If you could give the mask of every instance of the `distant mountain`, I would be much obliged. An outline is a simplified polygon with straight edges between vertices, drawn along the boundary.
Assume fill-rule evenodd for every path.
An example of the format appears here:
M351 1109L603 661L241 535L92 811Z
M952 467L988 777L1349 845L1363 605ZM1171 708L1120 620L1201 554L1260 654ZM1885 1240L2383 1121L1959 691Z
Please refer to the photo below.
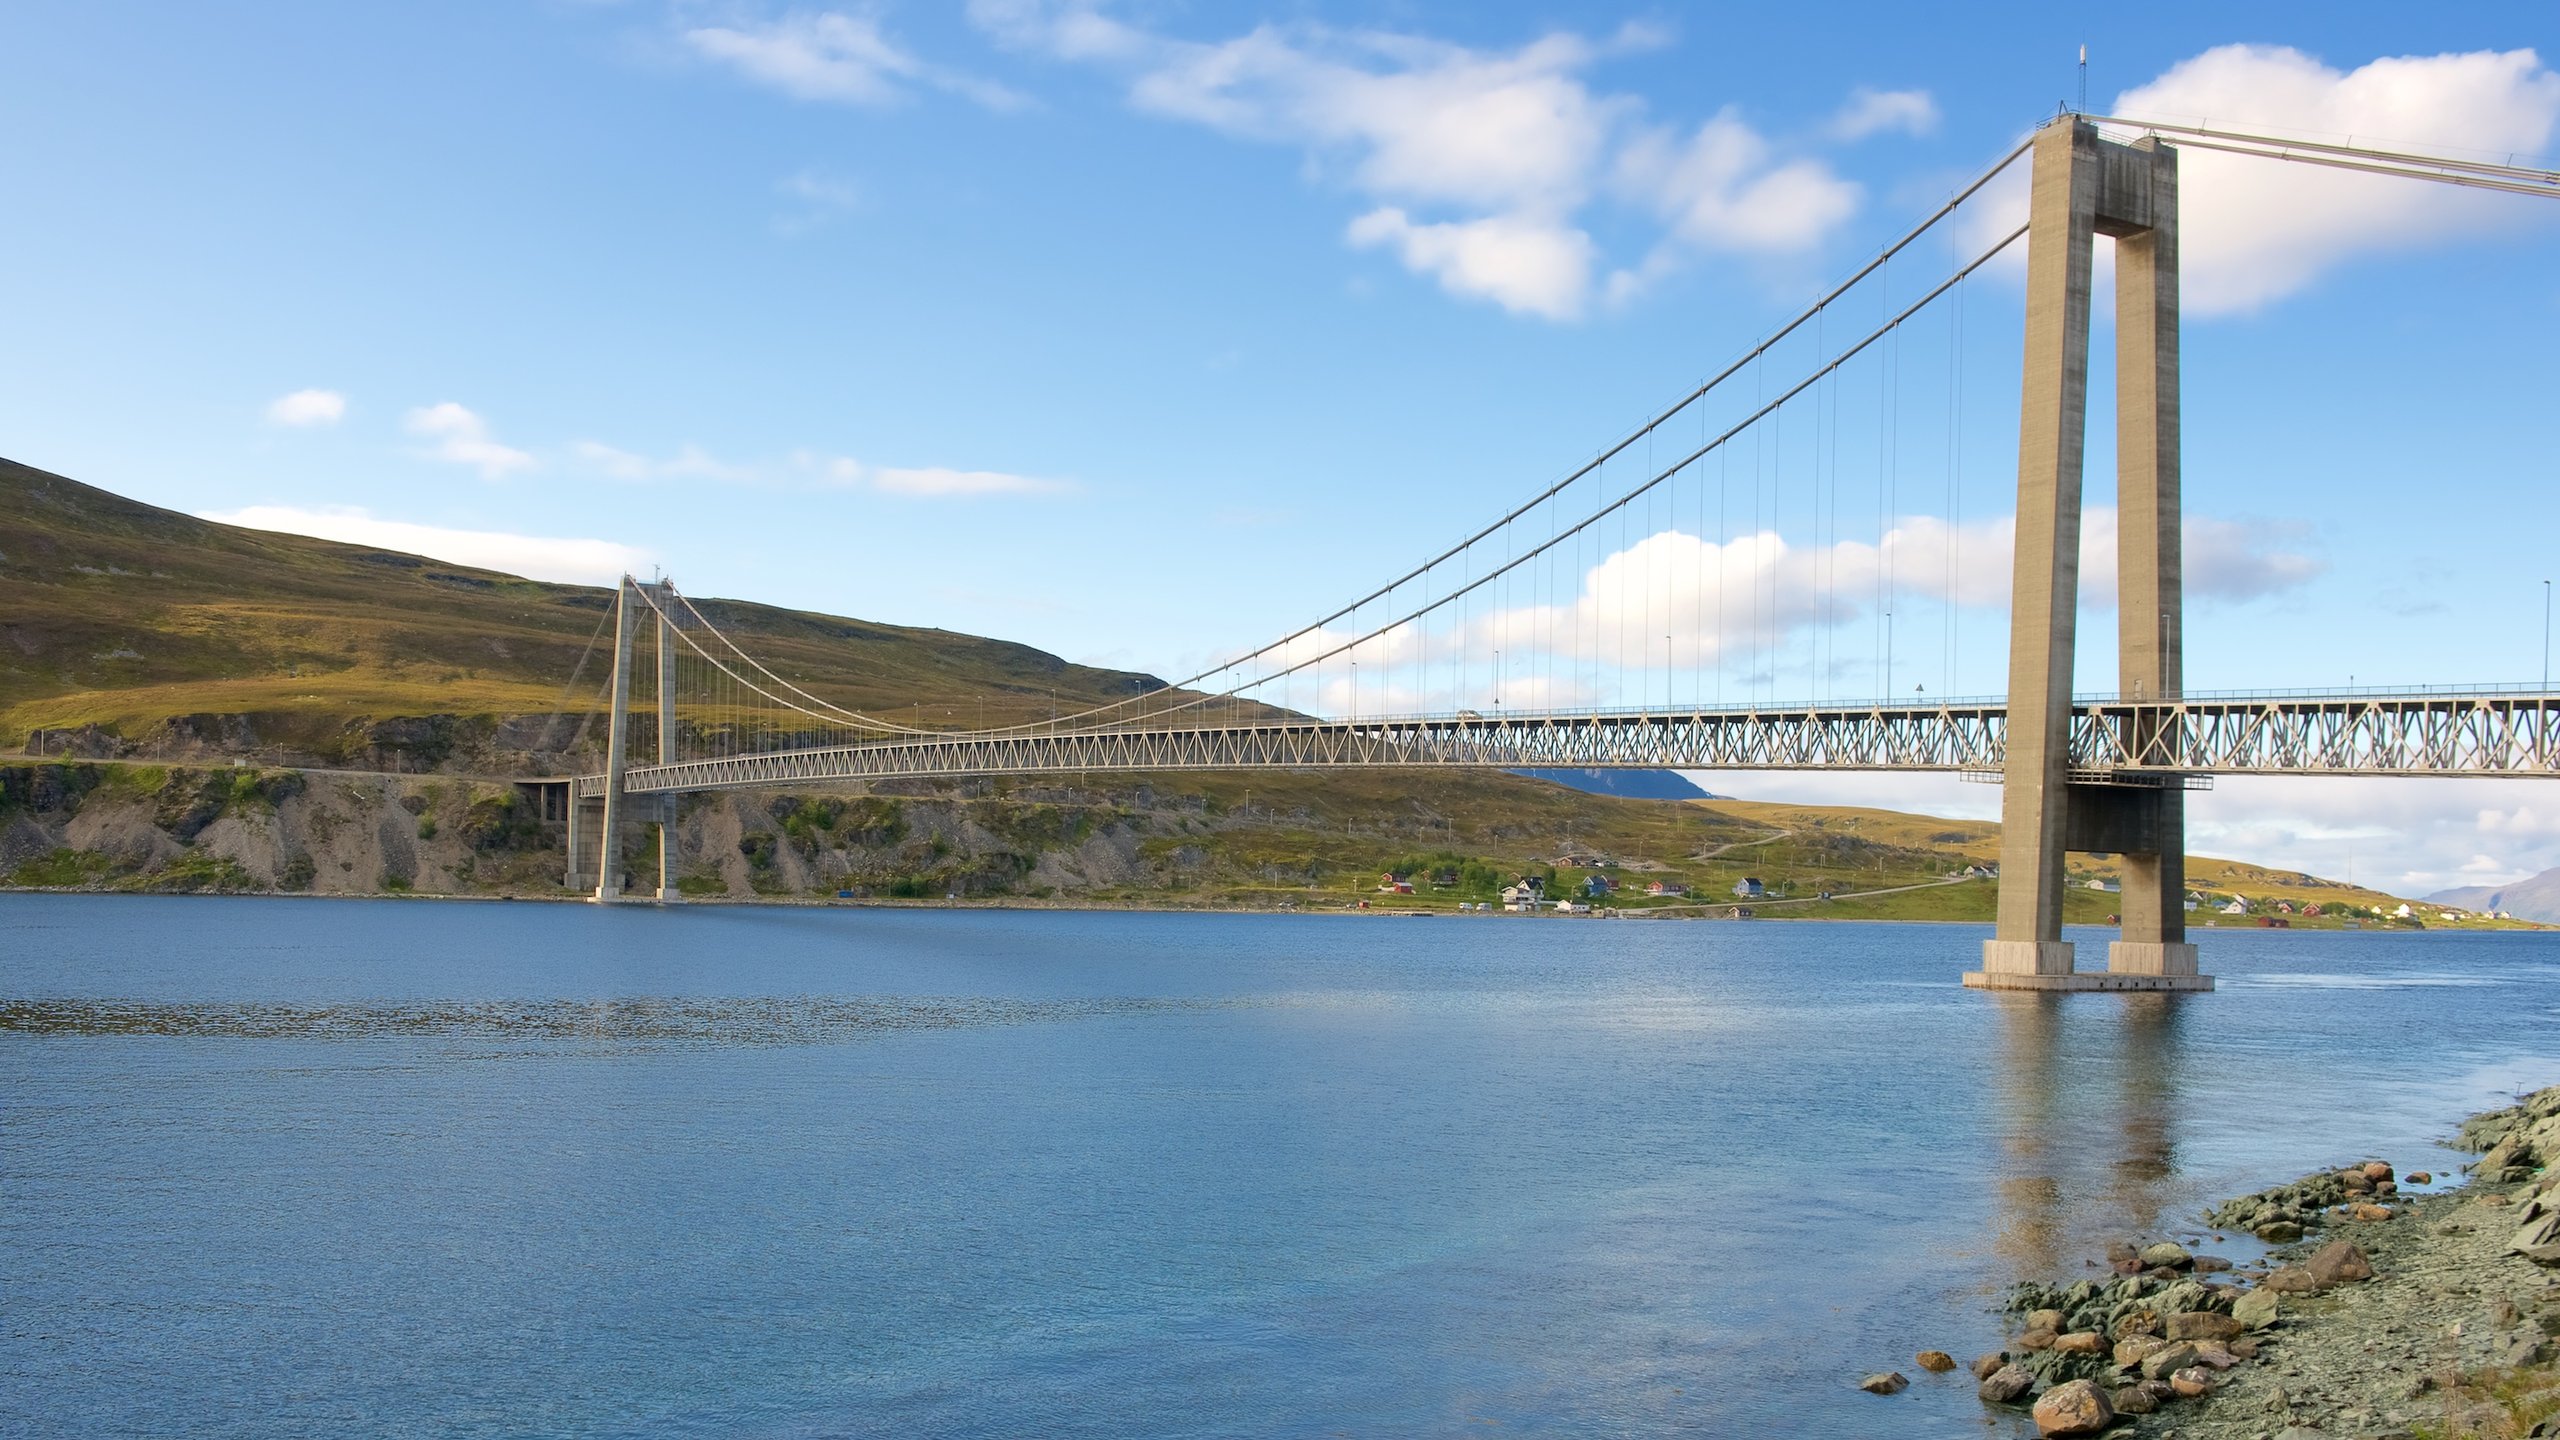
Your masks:
M2465 887L2443 891L2425 897L2428 902L2454 906L2473 911L2503 911L2520 919L2560 924L2560 868L2553 868L2526 880L2505 886L2489 887Z
M1638 799L1689 800L1718 798L1673 770L1557 769L1526 769L1510 772L1521 776L1547 781L1588 793Z

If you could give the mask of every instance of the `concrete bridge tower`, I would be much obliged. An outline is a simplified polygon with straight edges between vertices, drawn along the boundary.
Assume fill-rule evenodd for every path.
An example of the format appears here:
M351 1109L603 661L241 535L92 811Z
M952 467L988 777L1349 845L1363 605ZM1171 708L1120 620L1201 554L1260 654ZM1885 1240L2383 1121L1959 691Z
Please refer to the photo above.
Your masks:
M2177 699L2182 685L2177 152L2151 138L2124 145L2106 140L2083 118L2055 120L2034 140L2004 791L2001 889L1995 938L1985 943L1983 969L1964 978L1979 989L2210 990L2184 929L2183 792L2176 786L2075 783L2069 763L2095 236L2115 240L2119 469L2119 667L2122 692L2143 699ZM2122 938L2111 945L2105 972L2080 972L2060 932L2067 851L2108 851L2122 856Z
M675 671L677 638L665 612L673 597L672 581L662 580L648 586L625 575L618 590L610 714L595 899L605 904L621 900L625 874L619 841L633 806L625 788L636 641L643 615L654 616L656 629L657 764L664 765L675 762L677 733ZM675 794L662 792L651 805L659 822L659 875L654 897L661 903L678 902L674 829L678 811ZM573 797L570 827L570 885L579 883L576 807ZM652 591L657 598L654 604L641 592Z

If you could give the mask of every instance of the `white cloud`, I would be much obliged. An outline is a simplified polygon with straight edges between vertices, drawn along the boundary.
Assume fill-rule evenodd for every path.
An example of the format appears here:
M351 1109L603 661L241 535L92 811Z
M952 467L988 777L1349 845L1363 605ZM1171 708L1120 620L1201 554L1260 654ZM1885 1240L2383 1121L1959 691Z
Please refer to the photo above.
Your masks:
M675 455L660 460L593 441L579 441L572 449L585 464L614 478L625 480L701 479L731 482L753 480L757 473L750 467L723 462L691 443L680 447Z
M484 479L498 479L513 471L534 468L536 463L530 454L495 441L482 418L458 403L448 401L410 411L404 422L410 433L434 441L430 454L436 459L477 468Z
M2343 73L2289 47L2233 45L2208 50L2115 99L2113 114L2261 133L2273 132L2395 149L2461 147L2444 153L2538 154L2548 145L2560 120L2560 75L2544 68L2532 50L2386 58ZM2189 148L2180 153L2182 300L2197 313L2247 312L2300 291L2334 266L2363 253L2410 248L2524 222L2528 213L2510 197Z
M276 425L301 428L331 425L343 418L346 407L345 397L337 391L316 388L299 390L282 396L270 403L266 410L267 420Z
M870 480L873 487L885 493L928 498L976 497L999 495L1046 495L1060 493L1069 488L1061 481L1002 472L963 470L940 467L910 468L887 467L871 471Z
M456 529L383 519L357 508L306 508L273 505L202 514L201 518L231 525L317 537L357 545L423 555L456 564L556 582L611 584L624 574L645 570L653 558L645 551L605 540L535 536L508 532Z
M959 499L998 496L1054 496L1070 493L1076 488L1067 481L1002 472L941 467L884 467L868 465L848 456L826 457L802 450L792 456L794 466L828 488L861 489L912 498Z
M728 65L751 80L797 99L881 107L905 99L911 85L922 85L962 96L995 111L1023 109L1026 98L1000 85L925 61L887 37L875 16L823 11L790 14L769 23L697 28L684 32L684 42L703 57Z
M1843 141L1855 141L1892 130L1914 135L1926 135L1935 132L1941 115L1932 95L1926 90L1879 91L1860 86L1826 127L1831 135Z
M1464 222L1416 224L1400 209L1388 207L1357 218L1346 231L1354 246L1393 248L1409 270L1432 275L1452 294L1488 297L1508 310L1567 321L1580 315L1588 290L1593 246L1581 230L1515 215L1500 215Z
M1768 654L1808 628L1848 626L1897 604L2006 611L2010 602L2014 516L1951 525L1936 516L1900 520L1879 542L1851 540L1803 548L1768 530L1716 542L1676 529L1658 532L1605 557L1583 574L1577 595L1569 602L1501 609L1474 622L1482 646L1588 656L1623 653L1640 666L1706 667L1748 650ZM2192 517L2186 522L2185 587L2191 600L2251 601L2297 587L2322 573L2323 562L2290 546L2302 538L2297 529ZM2083 602L2092 610L2111 609L2117 584L2117 521L2113 507L2090 507L2083 515L2080 573Z
M2295 547L2308 541L2309 527L2298 522L2233 521L2190 516L2183 522L2183 584L2188 597L2244 601L2293 589L2317 577L2328 568L2324 558Z
M1079 0L972 0L971 17L1003 44L1124 72L1135 108L1244 139L1302 148L1316 173L1366 197L1371 207L1345 229L1350 244L1384 248L1455 295L1489 300L1514 312L1567 321L1585 312L1598 254L1580 214L1597 196L1626 201L1670 224L1684 245L1757 254L1795 253L1822 243L1856 210L1859 192L1817 159L1788 156L1729 111L1687 141L1641 125L1637 99L1594 90L1584 73L1608 56L1664 43L1658 30L1630 25L1602 42L1559 31L1509 49L1478 49L1406 33L1270 23L1219 43L1180 40L1122 22ZM1677 264L1678 251L1659 249L1641 270L1619 270L1609 286L1619 299ZM1911 124L1909 96L1877 102L1903 116L1889 123Z
M2487 840L2493 829L2474 818L2523 808L2551 782L2531 779L2454 779L2419 782L2379 778L2221 777L2213 790L2188 796L2188 851L2307 873L2412 897L2461 885L2510 882L2560 864L2560 828ZM1953 818L1997 820L2001 788L1938 775L1694 771L1690 778L1719 795L1792 803L1872 806Z
M1708 120L1684 141L1661 129L1638 133L1619 159L1619 184L1667 221L1677 237L1704 250L1778 254L1801 252L1819 243L1854 214L1860 201L1860 187L1837 176L1825 162L1809 159L1775 161L1769 142L1729 110Z
M2513 881L2560 863L2560 833L2505 833L2481 823L2484 814L2524 809L2550 782L2519 779L2370 780L2224 776L2213 791L2190 796L2190 849L2344 879L2406 895L2420 895L2461 885Z
M2530 50L2384 58L2343 73L2294 48L2231 44L2206 51L2117 96L2110 108L2119 117L2387 149L2499 160L2543 154L2560 130L2560 78ZM2191 316L2248 313L2302 292L2335 268L2359 258L2496 233L2533 222L2538 210L2513 196L2189 147L2180 148L2181 302ZM2023 223L2026 212L2026 166L2014 166L1963 227L1976 251ZM2020 246L2008 265L2014 274L2024 265Z

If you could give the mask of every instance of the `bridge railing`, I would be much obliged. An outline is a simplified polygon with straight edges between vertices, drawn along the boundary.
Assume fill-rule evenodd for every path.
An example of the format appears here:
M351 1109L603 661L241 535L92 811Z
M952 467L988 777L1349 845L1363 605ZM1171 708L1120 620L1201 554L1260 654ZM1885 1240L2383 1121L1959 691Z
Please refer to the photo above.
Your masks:
M1859 770L1977 774L1999 770L2006 752L2006 708L1996 703L1936 701L1921 703L1657 710L1465 712L1336 720L1268 719L1168 728L1120 728L1056 734L963 732L739 755L627 770L629 790L650 792L847 780L1112 771L1359 768L1666 768L1720 770ZM2560 775L2560 695L2531 687L2481 687L2463 691L2218 695L2167 701L2097 700L2075 707L2069 744L2075 776L2166 783L2181 775ZM596 793L601 777L589 777L579 793Z

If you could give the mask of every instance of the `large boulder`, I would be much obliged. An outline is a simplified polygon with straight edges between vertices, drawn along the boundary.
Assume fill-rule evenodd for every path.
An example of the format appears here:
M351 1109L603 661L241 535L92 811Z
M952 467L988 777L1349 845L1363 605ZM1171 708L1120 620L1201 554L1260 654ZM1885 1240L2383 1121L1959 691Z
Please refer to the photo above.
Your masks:
M1859 1388L1871 1394L1888 1395L1898 1393L1909 1386L1908 1378L1898 1372L1883 1372L1866 1376L1859 1383Z
M2144 1268L2155 1269L2163 1268L2178 1269L2185 1268L2192 1263L2192 1256L2183 1246L2173 1241L2162 1241L2143 1248L2138 1255Z
M1924 1350L1915 1354L1914 1363L1928 1373L1941 1374L1955 1370L1957 1363L1954 1358L1946 1352L1938 1350Z
M2307 1269L2300 1266L2285 1266L2270 1273L2261 1283L2260 1289L2281 1294L2310 1294L2323 1289L2321 1282Z
M2153 1336L2135 1335L2118 1341L2113 1348L2112 1357L2117 1368L2125 1368L2135 1366L2150 1355L2165 1347L2168 1342Z
M2165 1338L2174 1341L2223 1341L2238 1335L2245 1327L2243 1323L2231 1316L2208 1311L2197 1311L2170 1315L2165 1322Z
M2156 1336L2160 1334L2163 1322L2158 1312L2147 1308L2136 1307L2127 1309L2117 1316L2109 1331L2111 1338L2119 1341L2136 1336Z
M2524 1212L2528 1217L2518 1229L2510 1243L2510 1250L2515 1253L2522 1253L2538 1247L2560 1242L2560 1209L2544 1209L2530 1207Z
M2093 1381L2082 1379L2054 1387L2036 1400L2031 1415L2041 1436L2089 1436L2098 1434L2113 1423L2115 1416L2107 1394Z
M2197 1348L2192 1342L2170 1342L2145 1356L2140 1363L2141 1374L2147 1379L2164 1379L2177 1370L2194 1365L2198 1354Z
M2202 1367L2190 1367L2175 1371L2168 1377L2173 1390L2179 1398L2197 1398L2209 1392L2215 1384L2215 1378L2212 1372Z
M1975 1359L1970 1367L1970 1372L1978 1381L1986 1379L2009 1363L2005 1352L1986 1352Z
M1987 1404L2015 1404L2034 1388L2035 1378L2027 1371L2015 1365L2004 1365L1982 1380L1977 1388L1978 1397Z
M2140 1384L2117 1387L2109 1395L2111 1408L2119 1415L2141 1415L2153 1413L2157 1408L2158 1402L2147 1386Z
M2232 1313L2234 1319L2251 1330L2263 1329L2280 1315L2280 1298L2278 1292L2262 1288L2243 1294L2234 1301Z
M2338 1240L2322 1246L2305 1263L2303 1268L2324 1288L2338 1284L2369 1280L2375 1275L2370 1261L2362 1249L2349 1241Z

